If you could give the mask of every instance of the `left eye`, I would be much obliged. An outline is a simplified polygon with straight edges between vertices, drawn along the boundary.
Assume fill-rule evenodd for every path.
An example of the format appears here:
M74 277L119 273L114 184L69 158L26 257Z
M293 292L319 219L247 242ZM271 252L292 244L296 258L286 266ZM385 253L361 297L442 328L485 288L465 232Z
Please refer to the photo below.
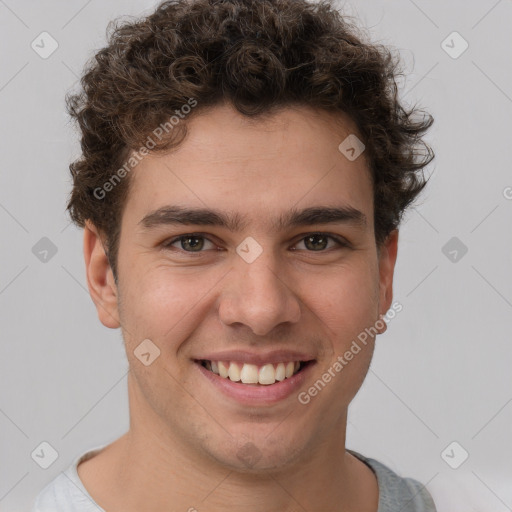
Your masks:
M327 248L328 242L329 239L334 241L338 246L343 246L345 247L349 245L340 239L326 234L320 233L313 233L315 234L310 234L301 239L300 242L304 241L304 245L313 252L317 251L321 251Z
M175 248L190 253L200 253L205 247L205 242L211 244L210 249L215 248L215 244L203 235L188 234L186 235L182 235L162 244L164 248ZM322 233L314 233L304 236L296 245L303 243L308 252L314 252L323 251L328 248L329 239L333 241L339 246L344 247L348 247L348 243L337 237L336 237ZM180 247L174 247L176 243L180 243Z

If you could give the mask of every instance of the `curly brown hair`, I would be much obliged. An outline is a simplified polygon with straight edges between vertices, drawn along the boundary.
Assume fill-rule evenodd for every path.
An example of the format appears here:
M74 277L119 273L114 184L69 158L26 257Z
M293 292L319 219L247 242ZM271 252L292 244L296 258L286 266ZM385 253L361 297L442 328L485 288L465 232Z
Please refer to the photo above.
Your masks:
M403 213L427 183L422 170L434 157L434 153L421 137L433 123L433 116L415 108L405 109L398 99L397 77L403 74L399 58L388 47L364 41L360 28L325 0L315 3L304 0L169 0L160 4L152 14L142 19L111 22L107 29L108 45L97 53L88 65L81 80L81 91L66 96L68 111L81 130L81 158L70 165L73 187L67 208L73 221L82 228L87 219L96 226L106 242L106 251L115 278L121 220L131 181L128 177L109 187L109 194L98 193L127 159L148 140L148 135L193 98L197 105L187 119L204 109L229 101L243 115L258 119L291 105L303 105L330 112L343 111L355 122L363 141L373 183L375 236L378 249L401 221ZM171 149L182 142L187 133L186 120L179 123L155 144L151 151Z

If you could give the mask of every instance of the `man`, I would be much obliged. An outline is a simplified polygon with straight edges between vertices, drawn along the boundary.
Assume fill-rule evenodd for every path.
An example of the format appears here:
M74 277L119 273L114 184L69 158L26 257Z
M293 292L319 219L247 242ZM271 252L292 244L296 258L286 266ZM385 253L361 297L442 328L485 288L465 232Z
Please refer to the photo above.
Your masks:
M403 212L427 183L416 174L434 158L430 148L420 161L418 147L433 118L414 120L415 111L405 112L395 96L395 63L387 49L364 42L332 6L297 0L179 0L162 3L150 17L117 27L82 79L83 91L69 98L69 108L82 130L82 158L71 165L74 181L69 207L73 220L84 229L84 253L89 290L103 325L122 330L130 370L128 376L130 430L115 442L86 452L40 493L33 511L200 511L351 512L436 511L431 495L417 480L402 478L385 465L345 447L348 406L363 382L371 362L376 335L386 330L385 315L392 306L399 223Z

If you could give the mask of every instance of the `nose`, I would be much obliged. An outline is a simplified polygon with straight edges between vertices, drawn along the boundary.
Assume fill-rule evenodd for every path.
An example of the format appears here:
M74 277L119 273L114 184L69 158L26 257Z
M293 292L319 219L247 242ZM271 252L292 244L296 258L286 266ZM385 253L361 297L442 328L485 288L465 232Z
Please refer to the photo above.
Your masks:
M299 321L301 312L300 303L298 298L291 287L291 283L286 282L286 276L276 264L275 259L264 251L254 262L248 263L241 258L237 260L227 278L227 284L222 292L219 307L220 320L226 325L242 324L251 329L254 334L263 336L268 334L277 326L284 323L295 323Z

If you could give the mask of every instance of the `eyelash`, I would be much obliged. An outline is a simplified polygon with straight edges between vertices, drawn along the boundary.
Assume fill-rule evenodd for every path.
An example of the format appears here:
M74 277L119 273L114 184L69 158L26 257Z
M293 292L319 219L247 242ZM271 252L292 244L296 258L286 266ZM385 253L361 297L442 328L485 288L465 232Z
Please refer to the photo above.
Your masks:
M215 243L202 233L186 233L163 242L160 246L164 249L168 249L173 250L190 255L195 255L199 256L206 251L185 251L185 250L172 247L174 243L187 238L203 238L213 244ZM302 241L307 237L317 235L324 236L333 240L339 244L340 248L349 248L350 244L343 239L337 236L322 232L311 232L303 236L296 242L298 243ZM322 253L326 253L335 248L318 251L307 251L305 252L313 253L317 252Z

